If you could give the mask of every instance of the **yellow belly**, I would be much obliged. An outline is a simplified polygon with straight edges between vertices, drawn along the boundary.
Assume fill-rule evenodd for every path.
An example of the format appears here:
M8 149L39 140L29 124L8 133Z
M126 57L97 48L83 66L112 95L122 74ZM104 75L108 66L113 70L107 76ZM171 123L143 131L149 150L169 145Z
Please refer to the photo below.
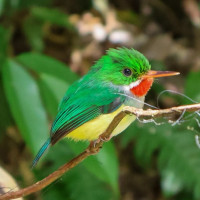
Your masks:
M90 140L90 141L98 139L98 138L107 128L115 116L120 112L121 112L124 106L123 104L122 106L112 113L102 115L82 125L65 136L68 138L71 138L77 140ZM112 133L112 136L114 136L120 133L124 130L134 121L136 117L133 114L132 116L128 115L122 119L122 120Z

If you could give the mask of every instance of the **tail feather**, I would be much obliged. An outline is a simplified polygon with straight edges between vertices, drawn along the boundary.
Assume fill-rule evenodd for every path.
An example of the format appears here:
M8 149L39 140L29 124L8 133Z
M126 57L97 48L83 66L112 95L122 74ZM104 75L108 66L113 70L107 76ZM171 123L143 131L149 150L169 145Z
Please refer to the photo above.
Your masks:
M51 143L51 139L49 138L43 145L40 149L38 153L32 163L32 168L34 168L35 167L39 160L47 149L48 149Z

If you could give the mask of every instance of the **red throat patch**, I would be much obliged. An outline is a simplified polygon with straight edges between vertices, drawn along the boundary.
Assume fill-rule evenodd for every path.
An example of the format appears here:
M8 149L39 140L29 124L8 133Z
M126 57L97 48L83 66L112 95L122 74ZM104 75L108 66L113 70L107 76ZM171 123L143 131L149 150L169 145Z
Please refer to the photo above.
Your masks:
M151 87L153 82L153 78L145 78L147 79L143 79L138 86L134 87L131 89L130 90L133 95L140 97L146 95L149 90Z

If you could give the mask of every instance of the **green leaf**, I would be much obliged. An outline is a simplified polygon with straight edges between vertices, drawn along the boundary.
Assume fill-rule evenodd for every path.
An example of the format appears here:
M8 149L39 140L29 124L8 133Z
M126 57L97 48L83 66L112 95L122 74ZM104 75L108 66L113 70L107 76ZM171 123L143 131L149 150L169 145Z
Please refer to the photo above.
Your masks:
M41 74L40 78L41 78L52 91L57 101L60 102L60 101L64 96L66 92L70 85L67 82L57 78L57 77L52 76L47 74Z
M5 12L5 14L9 14L15 10L20 8L21 6L20 7L21 0L16 0L14 1L5 1L5 10L9 11L7 12L9 13Z
M67 83L72 84L76 79L77 81L78 76L69 69L66 65L59 61L48 56L43 55L38 53L25 53L18 56L17 59L23 66L36 72L40 74L42 74L41 73L50 75L67 82Z
M138 126L136 126L136 122L135 122L131 124L123 133L118 136L119 138L120 136L120 143L123 149L124 148L128 145L129 141L130 142L134 139L137 134L137 132L141 130L140 129L138 130Z
M135 134L136 145L134 149L134 151L135 157L140 165L144 167L148 167L150 165L153 153L161 146L158 133L157 135L157 128L159 127L155 127L152 123L146 124L135 123L136 135ZM148 140L148 138L151 138L151 141Z
M118 198L110 198L115 195L110 189L109 185L104 182L100 180L94 175L92 174L85 168L84 163L80 164L71 170L66 173L60 180L56 181L50 189L47 188L47 191L42 195L44 199L63 199L78 200L76 199L83 200L103 200L101 199L107 200L116 199ZM62 140L57 144L50 149L47 156L47 165L44 164L41 169L36 171L39 180L40 179L46 176L69 160L76 156L66 143L66 142ZM76 142L76 146L78 149L81 142ZM62 190L59 188L63 188ZM68 142L71 143L71 141ZM101 173L101 171L98 172Z
M9 104L12 113L15 120L26 143L35 155L39 149L48 136L48 123L46 114L40 98L39 91L36 83L34 79L24 70L22 66L10 58L5 64L3 68L3 80L6 94Z
M51 5L51 4L53 0L27 0L29 1L25 0L6 0L5 3L5 7L6 13L5 11L6 16L8 14L13 14L13 11L18 11L25 8L30 8L32 6L46 6Z
M66 181L68 190L72 192L71 193L70 198L73 200L78 200L76 199L83 200L103 200L109 200L113 199L117 200L118 199L109 188L105 183L95 178L95 176L90 173L79 166L78 167L74 169L71 173L69 173L65 180ZM68 181L69 179L70 181L70 182Z
M194 84L197 84L199 82L200 78L200 72L190 72L187 77L186 79L185 88L185 94L192 99L198 102L200 101L200 92L199 87L198 87ZM193 103L190 101L186 100L185 103Z
M44 105L51 117L55 118L56 115L58 111L58 102L56 98L49 87L48 86L43 80L39 80L38 83L38 84L41 94L42 99L44 103Z
M194 192L196 188L196 186L200 184L200 181L198 177L197 179L199 172L200 174L200 168L198 167L200 164L200 152L198 148L195 143L194 135L192 134L188 134L189 131L180 130L179 132L178 130L172 135L164 135L165 139L164 144L163 142L163 147L159 156L159 169L162 170L165 168L171 170L175 175L176 173L177 180L182 183L184 187L191 190L192 187L192 192Z
M170 197L174 195L175 194L179 193L183 188L183 183L176 175L173 170L174 169L172 169L166 168L168 169L163 169L161 172L161 187L163 192L166 197Z
M1 16L4 10L5 0L0 0L0 16Z
M39 0L28 0L30 1L24 0L20 0L20 7L24 8L25 7L31 8L29 7L32 6L47 6L51 5L53 0L41 0L43 1Z
M136 136L135 138L136 142L135 148L134 150L136 157L140 164L146 165L150 162L154 152L159 150L158 159L158 164L159 170L162 176L162 188L165 194L169 196L176 195L178 192L188 190L199 198L200 192L199 188L200 182L198 175L200 172L200 153L199 149L195 143L194 133L186 129L187 126L183 124L181 127L177 126L172 126L167 124L160 126L155 126L150 123L143 126ZM169 187L172 181L174 186Z
M51 116L55 117L57 113L59 103L70 85L66 83L67 82L47 74L41 74L40 77L39 83L42 97L47 108L47 109L51 115Z
M0 26L0 61L1 65L0 63L0 68L2 67L3 63L5 60L7 56L7 52L8 44L10 37L10 30L8 29L6 29L2 26Z
M71 23L69 22L68 15L67 15L59 10L50 8L42 7L33 7L31 10L31 14L35 17L41 20L49 22L53 24L54 24L65 27L70 28L72 27Z
M78 76L62 63L50 57L37 53L25 53L17 57L17 60L25 67L35 72L39 75L39 84L41 92L42 97L44 101L46 107L48 111L54 118L57 113L59 103L63 97L68 88L73 82L77 80Z
M37 51L39 52L43 51L44 47L43 36L43 26L44 24L42 22L31 17L28 17L23 24L23 28L25 36L26 36L27 40L33 51Z
M18 12L23 9L28 8L26 9L30 9L31 6L47 6L51 5L53 0L27 0L29 1L25 0L0 0L1 5L1 9L2 9L4 15L6 16L11 15L9 16L15 15L15 12L18 11Z
M117 157L116 150L113 143L111 141L104 144L102 149L101 150L95 157L90 157L86 160L85 160L84 164L88 170L101 180L105 181L106 182L110 184L114 192L118 195L117 193L118 191L118 179L119 171L118 167L119 165Z
M109 142L104 144L102 149L101 150L97 155L88 157L86 160L84 160L83 164L86 168L89 171L93 174L100 180L105 182L109 184L112 188L115 193L115 195L119 195L118 192L118 182L119 168L118 170L119 165L115 148L113 143L111 141ZM86 143L80 142L79 143L70 141L67 143L73 151L77 154L81 152L87 147Z

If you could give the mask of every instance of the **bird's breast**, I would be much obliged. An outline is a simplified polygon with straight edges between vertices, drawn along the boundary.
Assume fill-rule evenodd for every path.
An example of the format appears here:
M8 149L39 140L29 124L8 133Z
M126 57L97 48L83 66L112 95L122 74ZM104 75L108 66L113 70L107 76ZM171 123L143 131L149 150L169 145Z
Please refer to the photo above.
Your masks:
M79 127L68 134L66 136L67 138L71 138L77 140L88 140L90 141L98 139L99 137L107 128L117 114L122 111L122 109L126 106L124 103L123 105L113 112L108 114L103 114L96 118L87 122ZM118 125L113 131L111 135L114 136L120 133L124 130L134 121L136 117L133 115L126 115Z

